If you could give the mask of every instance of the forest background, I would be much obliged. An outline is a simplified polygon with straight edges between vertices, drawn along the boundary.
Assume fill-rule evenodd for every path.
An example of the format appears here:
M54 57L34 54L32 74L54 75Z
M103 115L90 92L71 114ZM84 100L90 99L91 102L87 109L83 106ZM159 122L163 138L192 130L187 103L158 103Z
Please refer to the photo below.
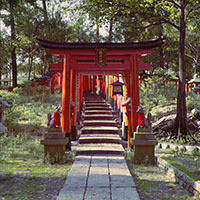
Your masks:
M67 1L63 0L0 0L1 17L0 48L0 66L1 72L7 71L11 72L12 84L15 88L18 83L18 77L23 75L25 79L30 80L34 77L42 75L48 71L53 59L46 50L39 47L36 38L59 42L134 42L159 39L166 37L164 45L157 49L154 49L152 54L144 57L144 60L152 64L151 74L158 74L168 78L178 78L179 82L177 97L177 111L174 123L170 131L177 137L183 137L185 140L188 133L186 114L187 113L186 102L185 85L186 79L191 79L194 74L200 72L200 57L199 34L200 28L198 24L199 20L200 7L199 0L168 0L164 1L154 0L137 0L133 1L129 0L71 0ZM103 35L100 31L103 30Z

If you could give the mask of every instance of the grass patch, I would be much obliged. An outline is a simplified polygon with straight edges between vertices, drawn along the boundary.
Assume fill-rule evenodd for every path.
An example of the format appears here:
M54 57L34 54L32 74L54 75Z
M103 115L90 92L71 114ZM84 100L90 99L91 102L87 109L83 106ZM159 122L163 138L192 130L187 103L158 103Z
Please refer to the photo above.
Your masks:
M13 107L5 110L4 115L4 124L8 129L8 133L0 137L0 199L11 200L15 199L24 200L31 200L40 199L51 200L56 198L60 190L64 184L66 178L71 168L73 160L73 156L68 156L65 163L57 165L52 165L48 163L44 163L44 149L43 145L40 145L40 141L46 131L47 115L49 112L54 113L56 106L61 105L61 94L57 94L53 95L48 92L46 88L37 88L32 89L27 87L27 90L18 88L14 93L10 93L0 90L0 95L2 95L5 100L10 100L14 103Z
M143 200L191 200L195 200L195 197L192 196L186 191L183 192L183 188L179 185L175 183L176 182L170 178L172 177L166 176L165 172L156 166L150 165L136 165L132 163L133 162L129 160L127 163L130 171L133 177L136 184L136 187L140 197Z
M57 165L52 165L44 162L44 158L43 147L40 143L40 139L35 136L29 137L29 141L22 133L21 136L16 137L9 135L5 135L0 138L0 144L5 144L0 151L0 171L3 176L0 176L0 197L7 199L27 199L31 200L38 199L51 199L57 196L59 191L63 185L65 180L72 165L72 160L68 163Z
M192 178L196 181L200 180L200 154L199 152L195 152L191 154L189 153L178 150L164 149L156 149L156 155L162 158L168 162L173 166L177 168Z
M183 172L196 181L200 180L200 178L199 178L192 173L188 171L187 170L176 163L167 158L163 156L161 158L163 159L173 166L179 169L179 170Z

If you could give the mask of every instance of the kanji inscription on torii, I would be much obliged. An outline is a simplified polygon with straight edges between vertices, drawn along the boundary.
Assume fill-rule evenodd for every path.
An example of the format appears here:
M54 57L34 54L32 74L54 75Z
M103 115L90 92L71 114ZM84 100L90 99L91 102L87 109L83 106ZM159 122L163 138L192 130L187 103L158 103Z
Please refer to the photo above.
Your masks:
M96 49L95 50L95 62L97 66L105 66L106 64L106 49L100 48Z

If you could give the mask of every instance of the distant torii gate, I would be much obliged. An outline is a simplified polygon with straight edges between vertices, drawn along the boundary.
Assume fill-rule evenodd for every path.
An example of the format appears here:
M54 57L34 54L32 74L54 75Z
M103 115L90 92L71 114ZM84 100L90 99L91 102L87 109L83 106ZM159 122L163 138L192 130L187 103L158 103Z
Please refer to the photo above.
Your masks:
M139 70L150 69L150 64L144 62L139 60L140 56L144 54L149 54L152 52L152 48L158 47L162 45L162 40L157 40L144 42L132 43L57 43L38 39L40 45L45 48L49 49L51 54L57 56L61 61L55 64L52 64L52 69L58 69L63 72L62 93L62 131L70 136L72 127L75 125L76 118L75 117L75 109L71 107L71 100L78 103L80 108L82 98L83 88L83 74L90 74L102 75L100 74L109 75L117 73L123 75L126 88L125 91L125 100L129 97L131 97L131 112L129 121L131 129L130 131L132 133L136 130L137 122L137 115L136 111L139 104L139 96L138 73ZM79 90L78 101L76 97L77 79L79 80ZM128 136L130 139L130 132Z

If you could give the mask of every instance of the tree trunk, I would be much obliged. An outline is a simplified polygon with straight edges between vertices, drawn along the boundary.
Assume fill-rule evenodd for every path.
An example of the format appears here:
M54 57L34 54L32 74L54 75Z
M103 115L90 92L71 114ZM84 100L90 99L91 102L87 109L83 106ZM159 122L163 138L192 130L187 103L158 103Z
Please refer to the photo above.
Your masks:
M96 43L99 43L99 17L97 15L96 20Z
M33 56L29 57L29 67L28 80L30 80L31 76L32 69L33 57L31 57Z
M185 67L186 69L185 60L185 42L186 30L185 32L186 26L185 16L184 9L185 9L184 2L181 7L180 18L180 27L179 46L179 84L178 88L177 105L177 112L175 122L176 133L176 137L185 139L185 137L187 134L187 111L186 106L185 87Z
M109 33L108 42L112 42L113 32L113 18L111 18L110 21Z
M48 18L46 4L46 0L42 0L43 5L43 9L45 22L48 22Z
M14 14L14 7L13 0L9 0L10 11L10 15L11 31L11 39L12 45L11 43L12 47L11 54L12 65L12 69L13 83L13 87L16 87L17 85L17 71L16 56L16 48L13 44L15 40L15 29Z
M160 62L160 68L164 68L164 55L163 50L163 46L162 44L159 48ZM159 38L161 41L163 33L163 27L161 23L160 16L161 15L158 15L159 19L158 20L159 24L158 27L159 31L158 29L159 34L158 32L159 36Z

